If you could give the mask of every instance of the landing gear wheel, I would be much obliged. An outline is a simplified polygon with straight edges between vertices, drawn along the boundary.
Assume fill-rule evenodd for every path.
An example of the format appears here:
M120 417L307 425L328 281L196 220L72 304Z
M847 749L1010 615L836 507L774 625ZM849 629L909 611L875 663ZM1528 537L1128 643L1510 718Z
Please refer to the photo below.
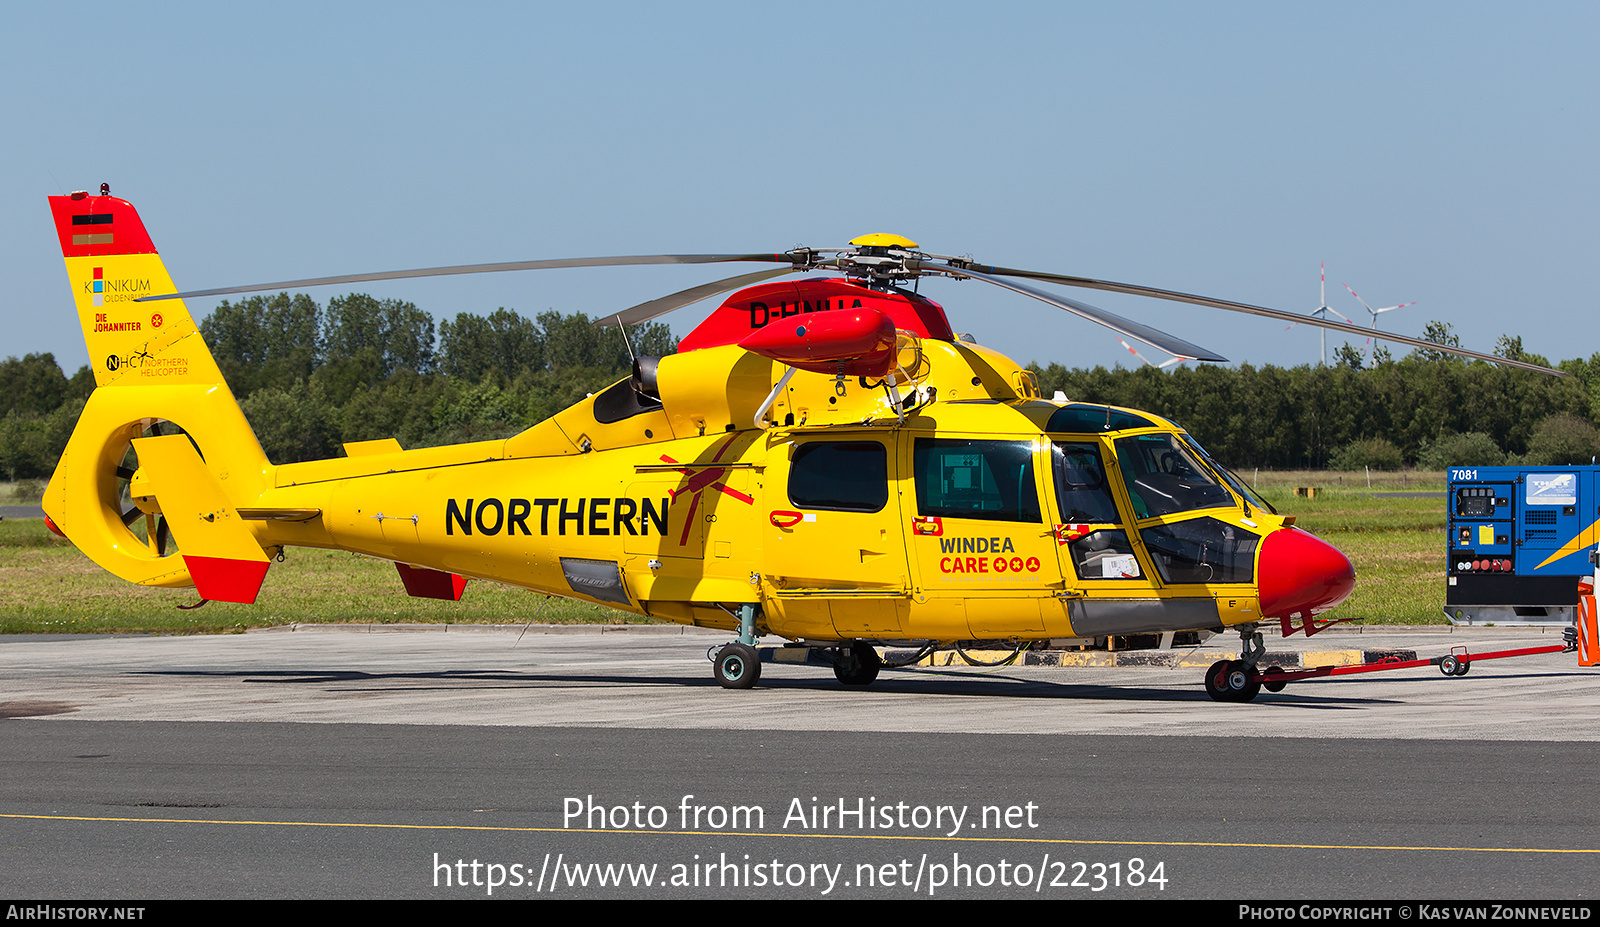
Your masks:
M726 644L718 651L714 660L714 675L722 687L732 689L748 689L753 687L760 678L761 668L759 656L753 647L737 642Z
M1262 684L1259 677L1242 661L1218 661L1208 669L1205 679L1205 685L1208 695L1216 701L1229 702L1248 702L1258 694Z
M1276 693L1281 691L1286 687L1287 683L1281 680L1263 681L1262 685L1270 692ZM1277 666L1272 666L1267 670L1267 674L1281 673L1282 669Z
M1231 701L1240 702L1249 702L1259 693L1262 684L1259 677L1254 670L1242 661L1231 661L1227 675L1227 684L1232 693Z
M848 651L842 651L839 659L834 668L837 679L844 685L857 686L865 686L871 684L877 677L883 663L875 648L859 640L852 644Z
M1211 666L1205 674L1204 681L1206 692L1213 700L1221 702L1230 700L1226 680L1226 674L1230 661L1218 661Z
M1439 668L1442 674L1446 676L1451 676L1460 675L1460 667L1461 661L1454 655L1447 655L1440 659Z

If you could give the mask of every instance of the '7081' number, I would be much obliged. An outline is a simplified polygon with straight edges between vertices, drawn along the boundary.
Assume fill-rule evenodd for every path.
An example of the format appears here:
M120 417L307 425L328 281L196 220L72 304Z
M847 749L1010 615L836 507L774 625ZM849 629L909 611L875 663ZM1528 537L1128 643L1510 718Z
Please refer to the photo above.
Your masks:
M1158 861L1149 869L1141 858L1133 858L1124 863L1095 863L1055 861L1050 866L1056 871L1050 886L1060 888L1086 888L1097 892L1113 887L1141 887L1153 884L1163 891L1167 882L1164 872L1164 861Z

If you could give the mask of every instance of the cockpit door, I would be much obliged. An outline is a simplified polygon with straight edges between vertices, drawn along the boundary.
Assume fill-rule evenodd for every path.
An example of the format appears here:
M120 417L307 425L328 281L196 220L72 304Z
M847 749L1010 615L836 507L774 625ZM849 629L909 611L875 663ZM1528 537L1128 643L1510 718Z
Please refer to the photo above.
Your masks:
M1147 594L1154 588L1147 562L1138 549L1137 535L1125 501L1120 506L1107 458L1110 449L1097 438L1088 437L1080 439L1057 439L1051 443L1051 470L1057 550L1062 571L1077 593L1086 595L1122 591Z

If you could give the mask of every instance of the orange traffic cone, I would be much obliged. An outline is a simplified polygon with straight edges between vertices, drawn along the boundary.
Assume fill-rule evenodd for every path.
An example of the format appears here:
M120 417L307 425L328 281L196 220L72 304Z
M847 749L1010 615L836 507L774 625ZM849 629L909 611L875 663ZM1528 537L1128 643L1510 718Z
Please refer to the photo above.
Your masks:
M1579 642L1579 666L1590 667L1600 665L1600 633L1597 629L1596 598L1592 592L1580 595L1578 620Z

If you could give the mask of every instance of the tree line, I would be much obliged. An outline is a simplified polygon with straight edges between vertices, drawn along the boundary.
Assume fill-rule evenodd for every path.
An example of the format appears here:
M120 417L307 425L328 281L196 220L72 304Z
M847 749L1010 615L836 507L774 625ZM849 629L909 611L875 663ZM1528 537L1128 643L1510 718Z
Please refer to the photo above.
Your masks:
M200 330L271 461L280 463L339 456L343 442L393 437L409 448L510 436L618 380L631 366L632 354L674 354L676 341L666 324L652 323L622 329L597 327L586 315L547 311L531 319L503 307L485 315L461 313L440 323L410 302L358 294L331 298L324 307L308 295L283 293L222 303L200 322ZM86 365L68 379L50 353L0 361L0 475L11 480L49 476L95 383Z
M1559 367L1574 376L1566 379L1478 362L1465 363L1448 355L1436 360L1412 356L1359 369L1348 364L1253 367L1182 366L1168 373L1154 368L1069 370L1058 364L1033 368L1046 397L1058 389L1075 400L1139 408L1160 414L1186 428L1215 458L1235 468L1312 469L1397 469L1409 464L1437 470L1451 465L1552 464L1588 463L1600 450L1600 433L1595 430L1595 388L1600 386L1600 353L1585 361L1566 361Z
M597 328L585 315L547 311L531 319L503 307L485 315L462 313L441 322L409 302L354 293L320 304L308 295L287 293L222 303L200 323L201 331L271 460L280 463L337 456L343 442L395 437L407 448L508 437L613 382L631 366L631 354L673 354L676 340L665 324L653 323L629 329ZM1396 361L1380 348L1368 358L1346 345L1331 365L1109 369L1030 364L1046 397L1060 390L1073 400L1130 407L1163 415L1189 430L1214 457L1236 468L1344 468L1589 462L1600 450L1600 355L1560 363L1565 379L1417 350ZM94 384L87 366L68 378L49 353L0 361L0 476L12 479L48 477ZM1501 337L1497 355L1548 364L1523 352L1520 339ZM1429 324L1427 340L1454 344L1448 324Z

